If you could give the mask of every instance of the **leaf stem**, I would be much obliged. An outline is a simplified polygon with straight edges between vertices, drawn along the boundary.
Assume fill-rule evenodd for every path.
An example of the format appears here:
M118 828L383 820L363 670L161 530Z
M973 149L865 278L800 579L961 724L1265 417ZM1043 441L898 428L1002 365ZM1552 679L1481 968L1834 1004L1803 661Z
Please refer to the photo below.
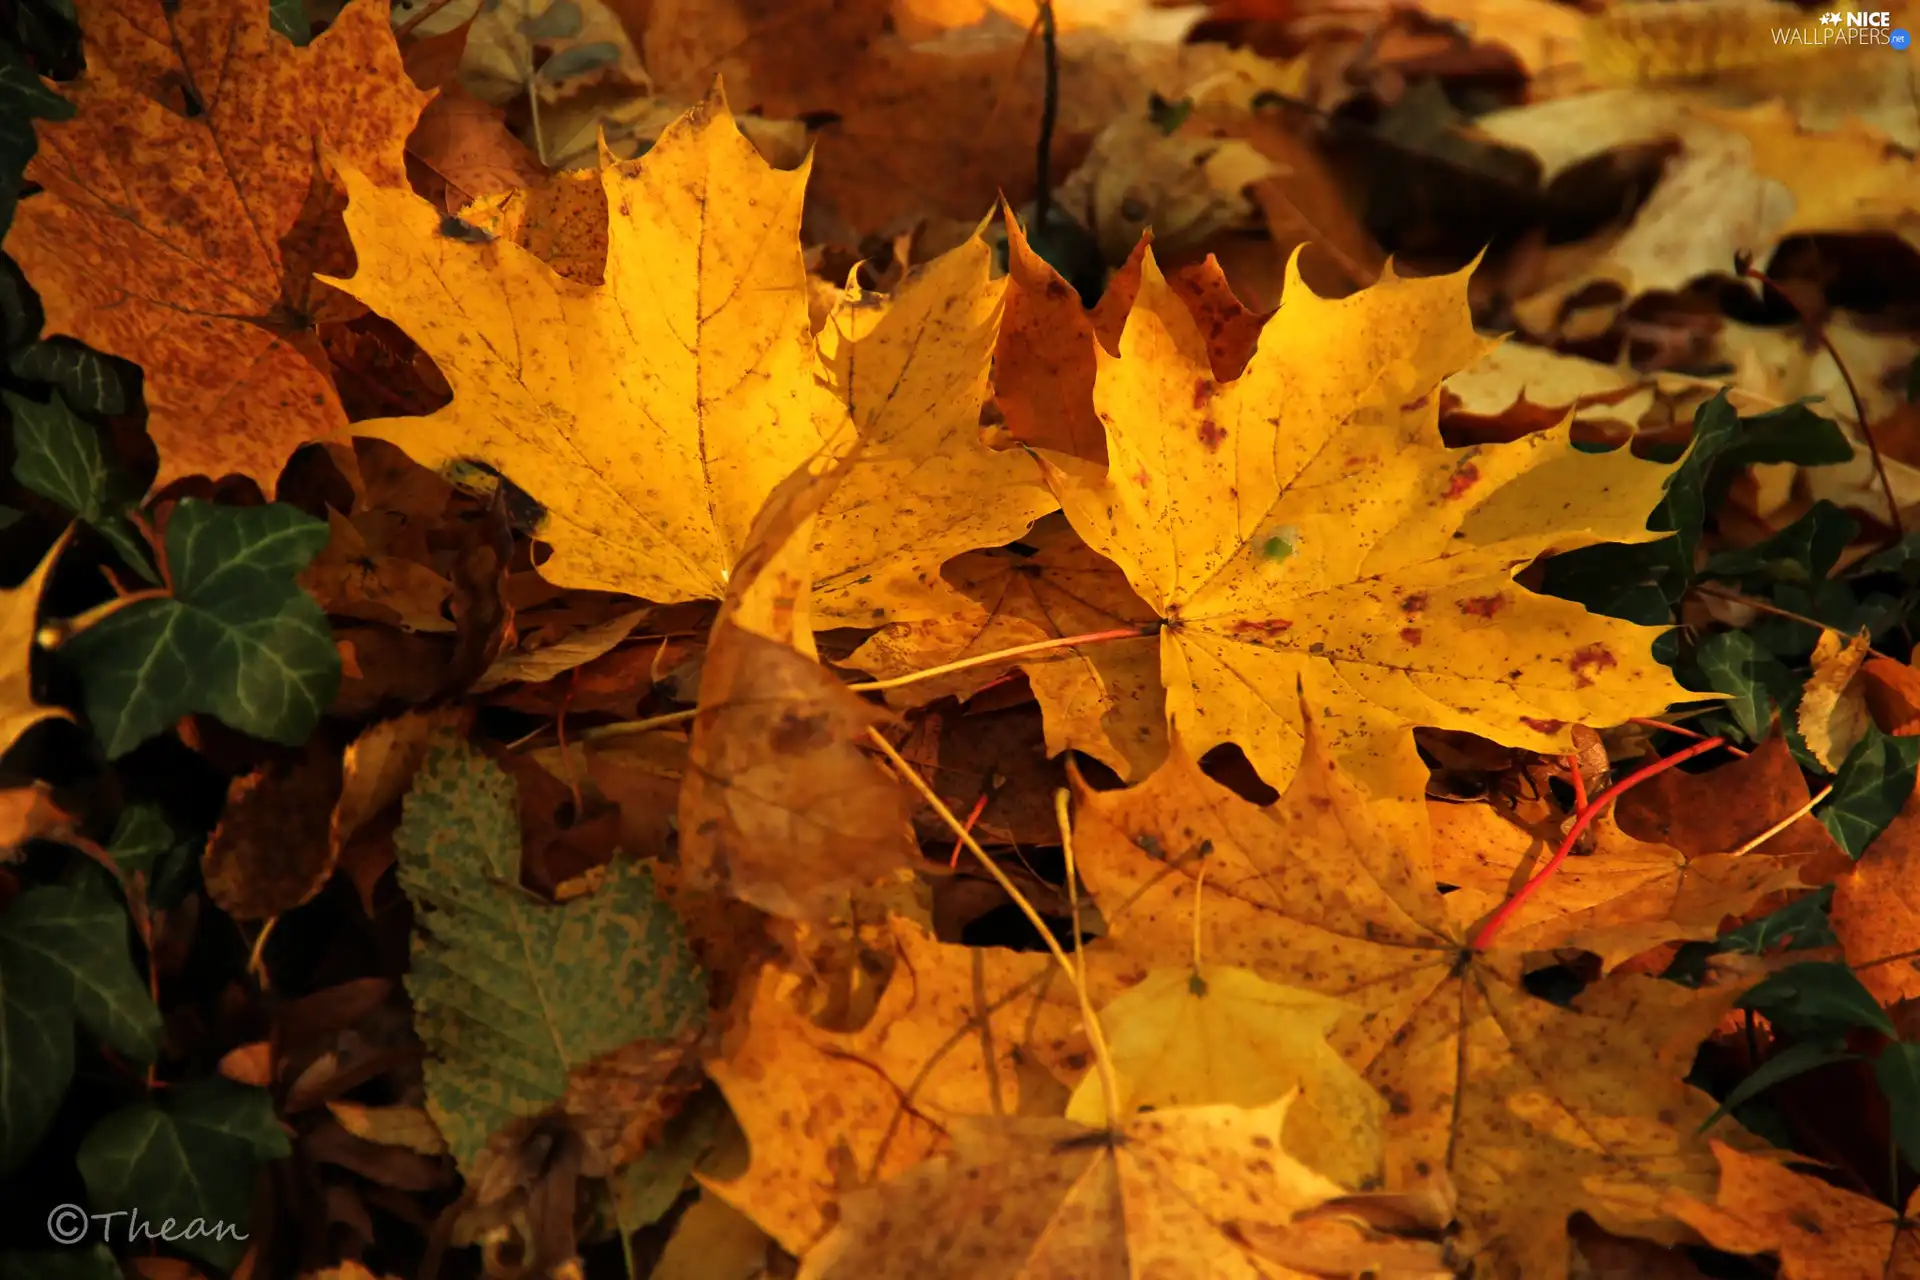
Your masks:
M1044 75L1043 105L1036 153L1036 175L1037 189L1034 202L1035 214L1032 234L1037 237L1044 234L1050 210L1050 153L1057 120L1059 92L1057 29L1051 0L1039 0L1037 16L1041 34Z
M1163 624L1157 620L1148 624L1055 638L977 655L891 678L848 685L852 691L861 693L885 691L960 671L998 663L1007 659L1081 645L1147 637L1158 633Z
M868 736L897 772L941 818L1028 919L1075 991L1105 1087L1109 1112L1117 1105L1117 1082L1102 1027L1094 1014L1082 975L1031 903L919 774L876 729L869 727ZM1071 831L1059 796L1055 807L1059 818L1068 874L1072 876Z
M1791 306L1805 328L1818 342L1837 367L1853 403L1858 424L1868 446L1873 466L1885 496L1894 537L1891 541L1897 544L1905 535L1904 525L1879 446L1852 374L1829 337L1826 326L1802 308L1797 300L1747 257L1735 258L1742 275L1753 279L1770 288Z
M1803 805L1733 851L1730 857L1747 854L1774 837L1806 815L1830 795L1834 788L1833 784L1829 784Z
M1814 618L1789 610L1765 600L1710 582L1696 582L1691 590L1743 605L1755 610L1812 627L1818 631L1837 630ZM1888 658L1885 654L1869 646L1867 651L1870 656Z
M1082 645L1148 637L1158 633L1163 623L1157 620L1135 626L1055 638L977 655L891 678L851 684L847 688L856 693L882 692L961 671L1039 653ZM575 736L575 741L588 742L635 734L685 723L695 718L698 707L636 720L619 722L581 730Z
M1487 921L1468 945L1473 952L1485 951L1496 935L1542 885L1559 870L1579 838L1600 812L1622 793L1657 774L1688 760L1725 745L1724 740L1716 737L1697 743L1645 766L1612 785L1580 809L1571 827L1549 861L1514 893Z
M1628 722L1645 727L1665 730L1697 741L1704 740L1709 736L1691 728L1668 721L1644 717L1631 717ZM1744 759L1749 753L1728 743L1725 748L1729 753Z

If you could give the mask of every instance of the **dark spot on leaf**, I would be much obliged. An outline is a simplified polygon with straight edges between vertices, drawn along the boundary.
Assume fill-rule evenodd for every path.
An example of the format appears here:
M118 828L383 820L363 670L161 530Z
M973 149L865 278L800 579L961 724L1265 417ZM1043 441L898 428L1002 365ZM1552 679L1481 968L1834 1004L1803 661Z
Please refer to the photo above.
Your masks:
M824 712L804 715L789 711L782 715L770 734L770 744L775 753L790 755L817 748L825 743L827 737L826 728L828 717Z
M1236 635L1247 635L1276 636L1290 629L1293 624L1290 620L1274 618L1275 619L1240 619L1235 621L1231 629Z
M1555 734L1564 728L1566 722L1560 720L1529 717L1524 716L1520 718L1524 724L1538 732L1545 734Z
M1215 394L1215 388L1209 379L1202 378L1195 381L1193 393L1193 409L1199 410L1205 407Z
M477 245L491 243L495 238L494 234L450 213L443 215L439 228L439 234L444 237L464 243Z
M1824 1229L1810 1217L1802 1213L1794 1212L1789 1215L1789 1220L1798 1228L1804 1232L1818 1236L1824 1236Z
M1447 499L1456 499L1464 495L1481 478L1477 468L1471 462L1463 465L1456 471L1443 495Z
M1217 452L1220 445L1227 436L1227 431L1215 423L1211 418L1203 419L1198 430L1198 437L1203 446L1210 452Z
M1615 656L1602 644L1592 644L1575 651L1568 659L1568 664L1575 676L1578 687L1585 688L1593 684L1593 673L1614 668L1618 665Z
M1428 600L1426 593L1416 593L1403 598L1399 605L1404 612L1410 614L1418 613L1426 608Z
M1458 603L1458 609L1462 614L1490 619L1502 608L1505 602L1503 594L1497 593L1493 595L1465 598Z
M1416 627L1404 627L1399 632L1399 638L1405 643L1411 646L1419 646L1422 641L1422 632Z

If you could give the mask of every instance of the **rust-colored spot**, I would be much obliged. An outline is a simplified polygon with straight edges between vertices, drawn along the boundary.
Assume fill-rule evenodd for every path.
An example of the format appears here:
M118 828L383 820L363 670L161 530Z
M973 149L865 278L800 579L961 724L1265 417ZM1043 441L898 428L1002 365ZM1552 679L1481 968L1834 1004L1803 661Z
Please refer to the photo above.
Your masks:
M1210 401L1216 393L1216 387L1207 379L1196 379L1194 386L1192 402L1194 410L1203 409Z
M1464 598L1458 604L1459 611L1463 614L1490 619L1502 608L1505 602L1503 594L1496 594L1487 596Z
M1407 596L1400 601L1400 608L1407 614L1415 614L1425 609L1429 600L1425 593L1415 593Z
M1057 301L1065 298L1068 293L1068 287L1065 282L1055 275L1046 282L1045 292L1048 297Z
M1578 687L1584 688L1594 684L1592 673L1614 668L1618 665L1615 656L1602 644L1592 644L1575 651L1568 659L1568 665L1575 675Z
M1798 1212L1789 1215L1789 1220L1797 1228L1806 1233L1818 1236L1824 1236L1824 1229L1811 1216Z
M1427 394L1421 396L1414 400L1401 404L1402 412L1409 412L1423 408L1429 403L1431 396Z
M1538 732L1545 734L1555 734L1564 728L1566 724L1563 720L1528 717L1524 716L1520 718L1524 724Z
M1480 480L1480 474L1474 464L1467 462L1456 471L1443 495L1447 499L1456 499L1462 496Z
M1269 619L1244 619L1236 620L1232 627L1233 633L1245 635L1254 634L1271 636L1280 634L1290 629L1293 624L1290 620L1275 618Z
M1402 628L1399 632L1399 638L1405 643L1411 646L1417 646L1421 644L1422 634L1418 628L1409 626Z
M1202 420L1198 430L1198 437L1203 446L1210 452L1217 452L1227 435L1227 431L1216 424L1211 417Z
M1133 483L1142 488L1149 488L1151 481L1151 476L1143 465L1131 477Z

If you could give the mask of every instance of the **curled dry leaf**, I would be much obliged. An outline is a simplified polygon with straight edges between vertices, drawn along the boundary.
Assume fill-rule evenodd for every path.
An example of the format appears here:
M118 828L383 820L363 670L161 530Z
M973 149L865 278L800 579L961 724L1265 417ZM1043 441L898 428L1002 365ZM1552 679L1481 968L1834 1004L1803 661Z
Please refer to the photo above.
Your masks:
M256 920L281 915L314 897L331 877L341 848L330 836L327 818L342 795L343 764L339 751L317 736L296 763L267 766L231 782L220 823L210 835L202 857L202 871L210 896L224 910L238 920Z
M845 461L800 468L773 493L748 536L714 629L703 669L678 814L683 885L694 890L720 890L778 916L811 920L843 910L848 892L918 861L904 785L864 750L869 730L890 719L885 710L855 695L817 661L810 619L810 579L817 570L809 553L818 514L849 474Z
M1868 654L1870 635L1865 629L1849 640L1823 628L1812 656L1812 677L1806 684L1798 713L1798 728L1815 758L1829 771L1837 771L1853 747L1865 737L1871 723L1863 683L1856 678Z
M653 610L644 607L625 612L598 624L583 628L542 648L518 650L499 656L473 685L471 692L486 692L512 682L540 683L555 678L601 657L619 645Z
M71 121L38 121L39 149L28 174L44 191L21 202L5 244L47 307L47 328L142 365L149 431L159 451L158 487L190 474L251 476L267 493L293 449L347 425L333 384L317 364L311 323L330 291L315 285L314 271L339 271L350 259L344 239L316 213L333 195L315 157L322 153L388 187L406 187L403 142L429 98L406 78L383 4L357 0L310 46L299 48L270 28L268 10L247 0L84 0L76 6L86 41L88 70L69 92L78 109ZM167 106L148 86L179 96L180 106Z

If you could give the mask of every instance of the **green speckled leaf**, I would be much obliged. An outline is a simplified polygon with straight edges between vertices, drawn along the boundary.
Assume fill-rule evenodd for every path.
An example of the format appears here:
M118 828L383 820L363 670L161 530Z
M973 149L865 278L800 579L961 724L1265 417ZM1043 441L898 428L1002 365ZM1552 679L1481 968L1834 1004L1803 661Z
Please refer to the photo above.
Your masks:
M705 983L673 913L655 894L651 873L629 862L615 861L598 891L560 906L546 903L519 887L522 848L514 783L507 774L471 747L462 744L430 751L406 798L396 841L399 883L418 911L407 987L414 1004L418 1034L430 1053L425 1068L429 1110L465 1174L490 1137L515 1120L544 1113L561 1100L573 1070L633 1042L677 1040L702 1024L706 1012Z
M142 599L117 609L69 640L58 652L80 672L88 716L110 759L117 758L191 712L204 712L259 738L290 744L304 742L331 701L340 679L340 662L325 615L297 583L297 576L328 541L328 525L282 504L243 509L186 499L173 511L165 539L173 590L170 598Z

